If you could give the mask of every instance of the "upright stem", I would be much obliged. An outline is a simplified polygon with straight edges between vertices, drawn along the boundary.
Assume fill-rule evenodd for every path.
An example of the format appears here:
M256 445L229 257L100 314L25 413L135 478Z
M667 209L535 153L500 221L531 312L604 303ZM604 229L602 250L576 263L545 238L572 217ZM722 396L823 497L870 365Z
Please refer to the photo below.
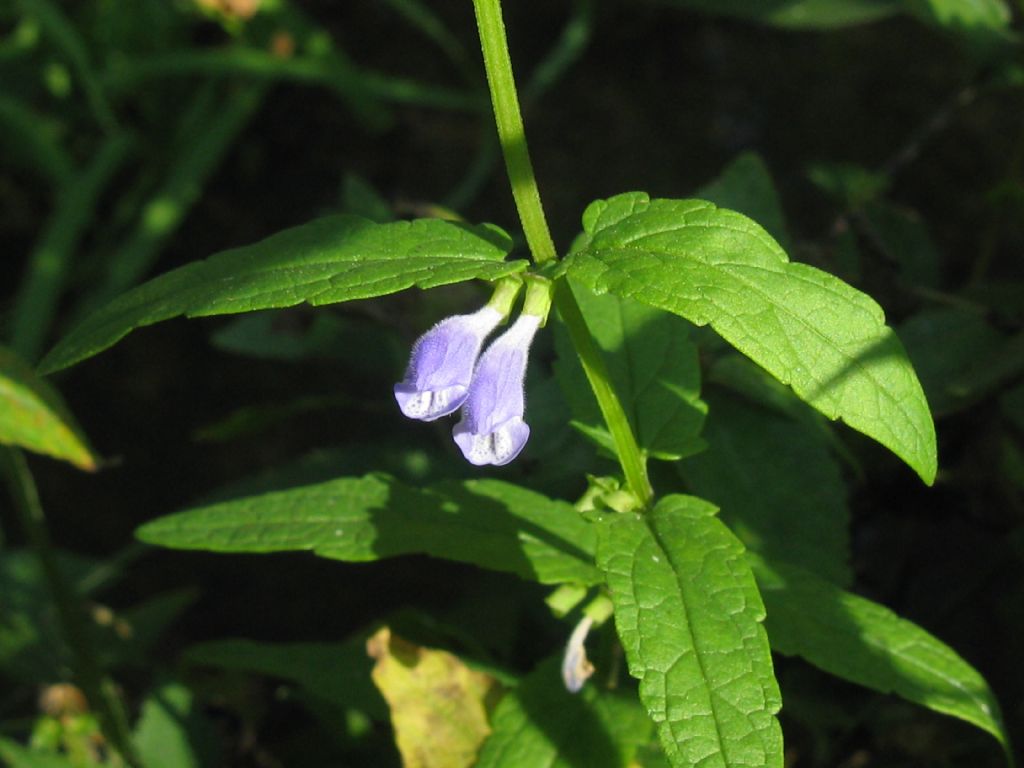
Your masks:
M500 0L474 0L474 4L487 77L499 136L515 201L530 251L538 264L555 259L556 253L546 220L531 163L515 85L501 10Z
M557 256L547 224L530 160L508 48L500 0L474 0L474 4L489 87L500 141L517 208L531 254L537 264L555 260ZM615 444L617 453L627 484L644 507L648 506L654 495L647 474L645 461L634 436L629 421L615 392L602 356L594 341L577 302L566 280L562 278L555 280L555 304L565 324Z
M105 734L111 745L130 766L135 764L130 732L125 712L111 680L104 675L93 647L80 600L68 584L61 572L47 532L44 514L34 480L22 453L15 449L0 446L0 475L5 475L24 531L39 561L42 572L54 602L62 632L74 655L77 677L87 699L97 710Z
M628 419L614 390L602 356L587 325L577 302L567 281L563 279L555 283L555 304L566 327L614 442L616 450L627 484L646 509L655 496L647 473L646 463L637 443Z

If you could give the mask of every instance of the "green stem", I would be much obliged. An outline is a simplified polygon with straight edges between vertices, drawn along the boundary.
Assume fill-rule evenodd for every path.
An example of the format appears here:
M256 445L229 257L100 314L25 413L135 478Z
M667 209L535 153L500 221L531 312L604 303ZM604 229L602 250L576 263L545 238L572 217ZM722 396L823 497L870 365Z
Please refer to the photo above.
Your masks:
M531 163L514 80L499 0L474 0L474 4L485 65L499 137L516 204L530 250L537 264L555 260L557 256L546 221ZM647 473L645 461L622 405L614 390L606 366L568 283L562 278L555 281L555 304L568 331L616 447L616 451L628 486L645 508L649 505L654 495Z
M531 163L515 85L501 10L500 0L474 0L474 4L487 77L499 136L515 201L530 251L538 264L556 259L556 251L548 228Z
M89 629L80 600L62 574L48 535L44 513L35 483L23 454L19 450L0 447L0 473L6 476L21 524L36 555L56 608L62 632L74 655L77 678L89 702L96 707L104 733L111 745L129 765L136 765L127 718L112 681L103 673L89 635Z
M655 496L648 477L646 463L637 443L627 416L615 392L602 356L587 325L577 302L567 281L562 279L555 282L555 304L566 327L614 442L616 450L627 484L645 508L649 506Z

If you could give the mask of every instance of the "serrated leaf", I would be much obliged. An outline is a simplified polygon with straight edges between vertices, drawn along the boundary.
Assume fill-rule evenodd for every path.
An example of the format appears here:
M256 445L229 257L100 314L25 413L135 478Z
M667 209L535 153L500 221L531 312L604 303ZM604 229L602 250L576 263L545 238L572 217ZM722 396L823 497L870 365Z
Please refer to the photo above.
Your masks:
M709 449L676 465L689 490L721 508L721 517L748 548L769 558L789 561L844 586L850 583L849 554L849 514L841 471L820 431L781 415L734 397L709 396L710 414L703 433Z
M16 446L68 461L79 468L91 471L96 468L96 459L84 435L65 406L57 390L33 371L31 367L9 349L0 346L0 444Z
M632 675L640 680L640 699L657 725L661 742L672 765L726 768L733 766L769 766L780 768L783 764L782 734L776 716L782 702L774 676L768 642L762 625L764 610L741 544L716 516L714 506L695 497L665 496L647 516L625 514L605 519L599 527L598 565L604 572L614 605L616 625Z
M779 563L769 563L748 552L768 612L767 629L773 650L788 655L797 655L830 674L885 693L893 693L928 708L969 722L993 735L1009 754L1008 741L998 703L981 675L949 647L918 626L877 603L845 591L800 568Z
M699 435L707 409L700 399L700 370L696 346L688 340L689 326L684 321L637 302L610 295L598 296L586 289L574 287L573 291L592 335L602 350L613 385L632 425L640 447L653 457L671 460L694 453L704 447ZM581 421L580 430L600 444L610 447L613 443L570 340L559 325L555 338L558 359L554 370L574 415Z
M385 626L366 641L366 652L376 661L372 673L373 681L388 703L397 746L402 756L404 768L468 768L476 763L476 757L482 743L490 733L489 714L502 692L499 683L488 674L470 668L457 657L445 651L415 645L396 636Z
M382 473L358 478L346 478L194 508L147 523L136 532L141 540L166 547L224 552L261 552L310 550L323 557L351 561L367 561L407 554L419 553L466 562L549 584L569 582L595 584L601 579L593 564L594 530L572 506L505 482L486 480L442 483L427 489L411 488Z
M39 368L46 372L57 371L105 350L135 329L180 316L195 317L288 307L305 302L314 306L385 295L411 287L429 288L472 279L492 280L524 270L527 261L504 261L511 246L507 236L492 228L471 226L435 219L377 224L357 216L335 215L283 231L253 245L226 251L167 273L129 291L88 317L48 354Z
M588 242L568 259L568 275L598 293L609 292L678 314L698 325L710 324L720 335L828 417L841 420L886 446L910 465L927 484L934 481L937 459L934 427L924 394L897 336L885 324L882 309L868 297L838 279L807 265L789 262L781 248L760 226L740 214L697 200L651 200L645 193L631 193L591 204L583 215Z
M355 708L378 720L387 717L384 704L370 680L372 664L365 651L365 637L360 636L351 641L342 643L264 643L242 639L225 639L198 644L187 649L182 657L187 663L224 669L246 671L288 681L315 697L345 707Z
M580 693L572 694L566 691L559 671L560 659L551 659L542 663L513 690L507 693L495 709L492 719L493 732L483 745L476 768L520 768L524 766L543 766L547 768L623 768L631 764L638 747L652 738L651 721L633 696L626 696L587 685Z

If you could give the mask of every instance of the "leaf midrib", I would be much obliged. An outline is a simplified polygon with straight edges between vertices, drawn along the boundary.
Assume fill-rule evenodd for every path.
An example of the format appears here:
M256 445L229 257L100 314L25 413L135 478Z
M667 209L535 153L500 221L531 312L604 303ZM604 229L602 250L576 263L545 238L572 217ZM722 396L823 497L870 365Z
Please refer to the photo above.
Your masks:
M729 760L726 752L724 735L719 724L719 715L713 690L708 682L707 672L694 627L691 619L692 613L690 602L686 596L686 589L680 577L680 570L669 549L665 544L657 529L645 515L642 524L650 533L652 540L670 565L679 598L684 607L687 631L700 671L712 713L712 717L721 754L728 766Z

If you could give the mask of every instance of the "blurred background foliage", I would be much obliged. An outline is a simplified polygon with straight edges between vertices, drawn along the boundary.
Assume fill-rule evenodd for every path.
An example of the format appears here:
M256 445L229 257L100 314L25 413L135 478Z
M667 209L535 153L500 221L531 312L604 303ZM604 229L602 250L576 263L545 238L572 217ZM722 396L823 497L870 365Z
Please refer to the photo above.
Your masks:
M657 467L658 488L687 488L746 513L727 520L753 550L782 553L889 606L947 641L984 674L1000 699L1015 743L1024 743L1024 679L1018 662L1024 607L1024 76L1016 31L1022 7L997 0L559 0L507 4L506 15L541 189L559 246L569 246L588 201L633 188L672 198L698 194L754 216L798 259L832 271L878 299L911 352L939 423L940 473L935 489L924 489L894 458L847 430L831 430L707 334L695 334L709 417L695 457ZM140 758L148 766L398 765L386 704L370 681L365 641L381 622L415 643L449 650L511 686L563 644L570 628L545 607L543 589L507 576L422 557L353 565L301 555L229 556L152 550L131 542L138 524L192 503L382 468L414 483L470 475L438 428L411 429L394 409L389 387L401 374L408 343L431 321L481 300L477 287L461 286L334 307L163 324L54 379L100 457L100 472L87 476L49 459L30 459L63 577L90 607L88 633L103 671L113 675ZM452 0L75 0L0 0L0 234L5 261L0 289L0 334L21 363L32 363L87 312L150 275L336 210L378 220L443 214L515 228L514 210L497 152L469 2ZM106 753L91 703L67 681L75 663L17 517L5 498L0 506L0 757L13 767L102 765ZM778 658L788 763L795 766L996 766L1002 760L991 739L967 726L825 676L801 662ZM550 334L542 340L528 389L534 437L523 460L499 473L563 499L580 496L583 473L610 469L568 421ZM598 665L615 666L611 631L595 642ZM657 749L639 745L637 765L658 765ZM742 438L771 433L775 450ZM730 466L752 478L746 498Z

